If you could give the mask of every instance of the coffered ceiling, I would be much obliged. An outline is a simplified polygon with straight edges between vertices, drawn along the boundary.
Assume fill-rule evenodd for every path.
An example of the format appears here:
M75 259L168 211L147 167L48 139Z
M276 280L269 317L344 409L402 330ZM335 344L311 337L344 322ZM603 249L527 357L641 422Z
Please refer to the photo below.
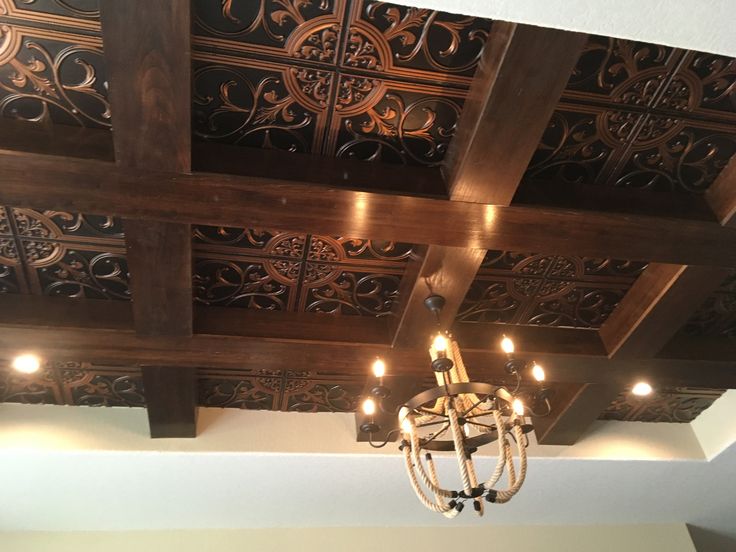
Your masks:
M191 91L192 140L211 144L282 151L281 164L299 166L305 155L409 168L397 193L416 196L412 181L422 168L440 168L470 99L477 66L496 24L488 20L365 0L279 0L207 2L193 1L191 81L175 83ZM736 60L724 56L600 36L589 36L524 174L511 205L585 207L580 195L600 197L598 210L617 213L620 204L606 204L606 193L625 190L628 205L657 205L659 215L702 220L702 197L736 153ZM191 230L193 303L219 317L217 307L254 310L275 318L285 313L306 314L316 336L324 321L340 317L389 320L395 315L401 294L417 277L411 267L425 245L367 235L327 235L262 227L193 224ZM116 126L98 5L94 0L0 0L0 115L32 122L59 134L68 125L100 130L101 143ZM489 250L460 300L455 323L458 332L527 328L574 329L595 336L652 262L636 254L634 260L559 254L542 249L525 252ZM119 216L8 205L0 208L0 293L11 295L59 296L80 301L130 301L132 296L125 224ZM296 364L285 370L261 371L250 365L238 369L201 366L197 371L198 403L205 406L294 411L354 411L365 384L364 375L328 373ZM1 401L99 406L145 406L146 398L139 367L121 358L118 364L80 357L74 360L49 358L45 371L27 378L1 368ZM625 391L601 416L606 419L676 422L691 421L723 391L673 384L648 399L632 399ZM727 344L736 332L736 282L731 275L702 305L684 326L684 335L713 338ZM222 172L238 155L211 148L208 172ZM332 195L317 187L308 201L331 205ZM489 147L508 138L500 134L489 139ZM446 192L419 194L446 200ZM444 228L439 217L425 223ZM667 212L674 203L684 207L676 213Z

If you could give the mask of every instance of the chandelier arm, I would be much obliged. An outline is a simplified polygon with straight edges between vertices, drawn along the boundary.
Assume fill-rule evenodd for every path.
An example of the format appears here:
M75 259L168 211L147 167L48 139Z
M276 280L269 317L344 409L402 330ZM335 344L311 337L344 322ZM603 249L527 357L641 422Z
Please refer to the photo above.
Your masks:
M492 412L498 429L498 433L499 453L497 463L494 471L490 478L485 483L485 487L489 489L493 487L498 481L502 475L504 470L506 458L505 457L505 449L504 444L506 441L506 430L500 413L497 409Z
M413 426L413 421L409 420L412 425L410 434L411 442L411 451L413 463L420 478L426 487L430 489L434 493L442 496L448 498L452 497L452 492L442 488L432 482L426 471L419 455L420 448L419 441L415 426Z
M433 502L427 497L421 488L415 474L414 469L415 465L412 463L412 459L410 455L410 451L405 447L404 452L405 463L412 488L420 501L429 509L436 512L443 513L450 512L452 509L447 506L444 507Z
M453 438L459 468L463 484L464 491L470 496L472 492L472 485L471 485L466 462L466 453L463 442L463 435L454 406L451 404L447 411L450 422L450 426Z

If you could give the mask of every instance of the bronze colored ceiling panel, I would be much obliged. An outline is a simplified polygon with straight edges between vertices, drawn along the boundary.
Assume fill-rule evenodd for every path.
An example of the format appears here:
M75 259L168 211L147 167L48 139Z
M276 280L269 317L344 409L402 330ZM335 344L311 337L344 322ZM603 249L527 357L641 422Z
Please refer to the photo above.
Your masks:
M736 339L736 275L728 278L720 287L697 311L685 327L685 332L691 335L722 337Z
M736 154L736 59L605 37L591 36L527 171L526 179L542 180L535 185L545 187L553 194L556 182L563 181L581 184L613 186L681 193L701 193L710 186L732 155Z
M273 371L253 369L231 370L218 370L202 368L197 373L198 405L206 407L293 412L354 412L358 407L365 384L365 377L338 375L301 370ZM139 367L98 365L85 362L58 362L48 361L42 370L35 374L25 375L16 372L0 361L0 402L86 406L114 406L145 407L145 393ZM606 420L657 422L690 422L722 395L723 390L683 388L658 389L651 397L634 397L627 391L622 393L600 417ZM428 387L433 385L433 380L429 378L422 383Z
M412 246L408 244L348 238L285 233L277 231L196 226L193 230L195 267L194 282L195 301L203 304L258 309L356 315L383 316L389 313Z
M596 329L604 322L646 266L646 263L607 259L595 259L497 251L489 251L458 313L457 320L464 323L498 323L555 326Z
M121 221L112 217L48 211L44 212L6 207L0 209L0 292L25 293L83 298L130 300L129 279Z
M696 418L723 394L723 390L683 388L667 388L656 390L652 395L645 397L639 397L631 394L629 390L622 392L599 418L605 420L677 423L688 423Z
M107 96L107 79L95 3L84 0L15 0L0 0L0 115L27 120L93 127L110 127L111 114Z
M489 21L370 1L323 1L265 0L250 3L235 0L222 3L195 2L194 55L194 134L201 139L248 146L386 162L435 166L442 160L457 121L469 85L490 26Z

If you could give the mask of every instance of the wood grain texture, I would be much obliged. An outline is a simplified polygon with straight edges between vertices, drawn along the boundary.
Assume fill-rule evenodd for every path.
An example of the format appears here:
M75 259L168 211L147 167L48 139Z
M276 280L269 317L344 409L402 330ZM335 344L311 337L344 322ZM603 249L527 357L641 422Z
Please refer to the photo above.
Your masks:
M283 230L331 235L368 236L372 238L457 247L536 251L552 254L626 259L668 263L736 267L736 229L722 227L716 222L598 212L515 206L500 206L321 187L299 181L214 174L187 175L123 169L104 162L0 151L0 203L13 206L91 213L106 213L134 219L258 228L275 227Z
M727 165L721 172L714 183L710 186L706 193L706 198L718 220L723 226L736 227L736 156L733 156Z
M136 329L140 335L176 335L187 336L192 334L193 319L191 230L189 225L183 224L149 221L140 222L124 220L124 227L126 238L127 260L131 276L130 283L133 300L133 307Z
M536 149L562 92L585 44L587 35L500 21L495 21L483 52L443 167L451 198L455 200L505 205L510 203Z
M729 270L720 268L674 265L653 263L648 266L599 330L599 334L611 357L622 358L648 358L657 354L685 324L695 311L729 274Z
M191 94L190 17L191 3L187 0L101 0L100 7L105 55L109 77L116 163L124 169L143 169L187 173L191 170ZM129 219L124 221L128 264L130 272L135 328L140 336L191 336L193 324L191 229L189 224L160 221L141 221ZM166 366L142 366L151 437L196 437L195 369ZM152 183L151 188L156 193L159 183Z

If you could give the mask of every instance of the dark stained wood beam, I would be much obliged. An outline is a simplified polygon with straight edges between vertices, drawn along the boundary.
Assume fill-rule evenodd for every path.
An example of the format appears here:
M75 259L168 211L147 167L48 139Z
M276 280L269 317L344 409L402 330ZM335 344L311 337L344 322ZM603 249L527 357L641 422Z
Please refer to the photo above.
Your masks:
M736 155L734 155L705 194L708 202L718 220L723 226L732 227L736 227Z
M552 384L550 401L552 409L549 416L535 417L533 422L537 443L544 445L574 445L590 426L619 394L619 386L607 384Z
M115 158L117 165L124 169L161 170L173 173L189 173L191 168L190 34L191 3L187 0L101 0L100 8L106 64L109 76L111 109L113 117ZM126 219L124 223L128 264L131 276L135 329L140 336L191 336L193 323L192 302L191 230L189 223ZM142 366L151 433L151 437L196 437L195 370L166 366Z
M559 30L499 21L494 21L467 98L443 168L452 200L503 205L510 204L585 44L587 35Z
M372 360L378 355L385 357L394 373L427 376L427 349L393 349L386 343L328 342L199 333L189 337L141 337L133 329L123 330L101 323L96 327L67 325L62 319L54 322L49 319L43 326L28 325L16 320L6 321L4 315L0 320L0 357L8 359L23 351L31 350L48 359L132 365L244 369L285 370L304 369L365 378ZM732 349L708 348L708 342L699 345L699 339L690 338L652 359L618 360L603 355L520 351L516 356L521 360L536 360L545 367L550 383L590 383L611 384L624 387L639 379L648 379L662 385L687 386L711 388L736 388L736 364ZM464 359L473 377L479 379L506 380L505 356L495 351L468 350L464 354ZM689 350L703 351L696 359L689 358Z
M509 206L585 43L586 35L498 21L493 24L445 161L442 167L451 200ZM425 297L434 294L442 295L446 301L439 323L444 327L450 327L485 255L485 250L472 247L462 248L433 245L415 251L393 307L392 343L396 346L413 346L428 342L429 334L437 325L424 306ZM428 223L445 227L445 222L441 216L437 219L427 218ZM485 220L486 225L492 224L493 220Z
M715 221L685 220L650 216L515 206L501 206L322 187L303 181L201 173L189 175L118 168L108 162L5 151L0 151L0 204L31 208L116 215L133 219L243 227L276 227L284 230L332 235L344 235L458 247L541 252L551 254L613 258L669 263L736 267L736 229L722 227Z
M648 358L657 354L685 324L694 312L731 272L726 269L718 268L661 264L654 263L647 267L600 329L599 334L608 351L609 356L617 358Z
M196 387L196 367L145 366L142 372L144 394L147 399L147 407L150 429L151 438L191 438L196 437L197 394ZM154 400L149 399L153 396Z

